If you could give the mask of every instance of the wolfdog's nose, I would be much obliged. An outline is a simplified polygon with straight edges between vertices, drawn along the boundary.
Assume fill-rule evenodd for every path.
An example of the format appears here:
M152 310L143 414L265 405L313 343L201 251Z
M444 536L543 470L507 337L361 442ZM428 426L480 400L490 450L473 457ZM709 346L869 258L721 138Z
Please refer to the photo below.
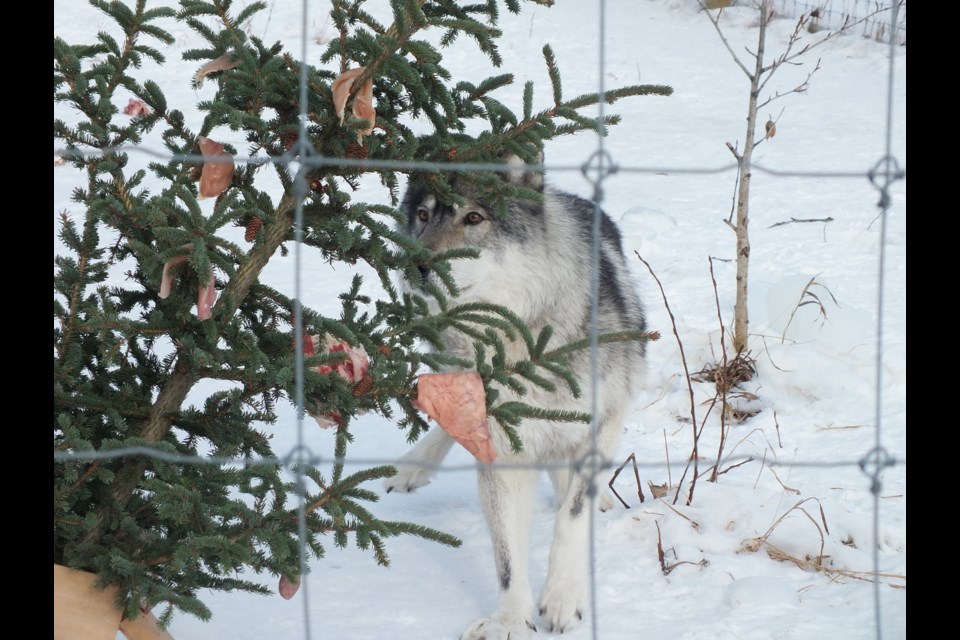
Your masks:
M428 279L430 272L430 268L422 265L417 267L423 280L425 281Z

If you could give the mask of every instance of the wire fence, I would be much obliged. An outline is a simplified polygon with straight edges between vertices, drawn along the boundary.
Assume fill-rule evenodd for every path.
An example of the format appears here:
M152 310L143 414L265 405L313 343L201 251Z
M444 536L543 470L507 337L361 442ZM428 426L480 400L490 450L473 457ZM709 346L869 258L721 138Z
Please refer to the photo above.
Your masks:
M883 353L887 220L891 202L890 187L907 176L893 154L894 64L896 47L906 44L905 0L889 0L888 11L878 12L886 7L878 0L828 0L814 3L795 0L772 0L777 13L794 16L817 10L816 28L836 29L849 17L862 21L863 35L889 44L889 67L885 132L885 154L869 170L823 171L773 169L754 163L753 171L779 177L822 178L869 181L879 191L880 236L877 287L877 319L874 403L875 439L872 448L859 457L833 460L764 461L766 466L827 469L858 468L867 476L873 500L873 574L876 638L885 637L881 621L879 539L879 503L884 469L907 463L891 455L883 444ZM477 465L405 463L394 458L360 457L339 458L315 453L305 441L304 353L297 349L296 366L297 445L285 455L252 459L215 456L198 457L174 454L146 447L128 447L97 451L54 451L54 461L85 461L141 457L180 464L254 466L278 466L294 469L297 485L303 488L302 466L347 463L354 465L412 464L440 473L475 470ZM303 198L308 190L306 175L313 169L331 166L364 169L501 172L502 164L409 162L324 157L316 155L306 134L307 65L300 65L300 136L286 155L278 157L233 157L235 164L254 163L299 164L293 184L298 203L296 208L294 258L295 267L294 318L295 344L303 344L301 261L303 242ZM582 172L593 185L597 213L603 200L603 182L616 173L663 173L705 175L736 171L739 165L732 163L710 167L619 165L604 147L604 136L599 135L595 153L584 163L528 165L529 171ZM566 463L513 464L496 461L497 468L546 470L569 467L580 473L587 469L594 484L601 474L614 469L617 464L602 460L596 445L596 423L590 426L593 445L583 458ZM595 216L593 239L592 285L594 298L590 322L592 387L590 391L593 407L592 415L596 415L598 337L596 296L599 288L599 215ZM598 509L591 505L590 558L591 638L598 640L594 549L595 545L593 516ZM211 160L201 155L171 154L142 147L122 147L123 153L198 163ZM598 7L600 14L598 86L601 97L605 92L605 35L606 1L601 0ZM311 640L309 585L305 544L300 545L306 640ZM301 59L307 60L307 0L303 0L301 35ZM300 541L307 540L303 497L299 500ZM663 462L636 462L638 468L663 469ZM70 151L61 155L99 155L110 150L94 152ZM724 459L733 464L749 457L732 455ZM598 121L602 123L604 100L600 100ZM597 495L590 495L591 504Z
M796 19L801 15L811 16L807 29L812 32L840 29L847 21L858 23L857 31L860 35L886 43L894 43L902 46L906 46L906 0L900 0L900 11L896 20L890 20L884 10L893 4L885 0L822 0L818 1L796 0L774 0L773 8L777 15Z

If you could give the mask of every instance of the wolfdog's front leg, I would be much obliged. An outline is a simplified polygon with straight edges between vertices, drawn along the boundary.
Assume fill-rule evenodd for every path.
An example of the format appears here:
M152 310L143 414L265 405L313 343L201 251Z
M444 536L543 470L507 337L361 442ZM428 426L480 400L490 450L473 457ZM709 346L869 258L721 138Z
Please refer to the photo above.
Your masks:
M431 477L435 472L436 465L440 464L449 452L454 442L453 438L439 427L435 426L424 436L403 456L397 461L398 470L397 474L385 480L384 485L387 492L396 491L400 493L410 492L429 483Z
M461 635L461 640L526 640L536 628L532 622L533 600L528 574L528 554L532 504L538 475L532 470L504 470L487 467L479 472L479 491L482 506L491 534L500 589L499 606L489 617L477 620Z

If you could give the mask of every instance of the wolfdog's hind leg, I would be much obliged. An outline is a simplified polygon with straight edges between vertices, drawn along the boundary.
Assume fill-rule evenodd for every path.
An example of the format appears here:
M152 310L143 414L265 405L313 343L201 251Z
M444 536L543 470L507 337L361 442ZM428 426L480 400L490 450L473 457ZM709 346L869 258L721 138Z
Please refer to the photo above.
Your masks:
M589 478L579 474L574 476L566 494L557 512L553 542L550 550L547 577L539 602L539 612L547 631L561 633L572 629L578 625L587 609L587 590L589 515L589 499L587 494Z
M539 603L539 611L546 629L552 632L562 633L578 626L587 610L589 557L588 551L590 495L591 481L594 487L603 486L602 475L591 479L591 470L582 464L575 473L571 474L567 489L560 502L555 524L554 536L549 555L548 572ZM605 459L609 459L618 446L622 424L623 409L616 409L600 425L596 441L584 443L579 455L586 461L584 454L590 444L595 444L598 453ZM602 509L603 501L601 497L599 501Z
M384 485L387 492L409 493L429 483L432 476L435 472L435 467L441 463L452 447L454 440L438 426L432 429L424 436L403 456L397 462L398 471L396 475L385 480Z

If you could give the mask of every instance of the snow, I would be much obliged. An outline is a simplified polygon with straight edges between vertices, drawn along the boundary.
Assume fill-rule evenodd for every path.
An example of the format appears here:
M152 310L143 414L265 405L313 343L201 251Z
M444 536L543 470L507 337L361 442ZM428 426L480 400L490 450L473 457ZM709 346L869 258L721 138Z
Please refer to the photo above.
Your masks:
M647 384L625 429L620 460L635 452L646 501L639 505L631 466L624 469L614 486L632 506L594 515L596 610L569 639L606 638L675 639L876 638L874 585L855 576L872 571L875 544L882 578L879 593L883 638L906 638L906 313L905 180L893 183L886 231L883 288L883 344L879 368L876 347L881 231L877 189L862 176L886 154L888 47L859 35L837 37L777 73L768 90L790 91L821 61L805 92L778 99L759 116L778 118L777 135L758 147L754 160L766 168L797 172L860 172L860 177L780 177L756 170L752 184L751 331L758 376L747 385L759 414L731 430L720 468L753 457L711 483L701 477L691 506L652 499L647 483L678 483L691 450L690 402L676 341L656 283L633 252L643 255L660 278L672 309L692 373L717 358L720 332L707 258L713 256L723 322L730 324L734 297L734 235L727 226L735 180L733 171L690 173L688 169L732 167L733 158L724 143L743 143L748 83L694 0L607 0L604 83L608 87L639 82L672 85L673 96L628 99L606 109L624 118L602 145L621 169L603 183L603 206L619 224L647 307L648 323L664 336L650 345ZM298 638L309 637L357 640L379 638L450 639L495 607L497 580L471 471L453 469L412 495L384 495L373 511L383 518L413 521L452 533L464 541L460 550L409 537L387 541L392 568L379 568L366 552L329 546L294 599L213 592L202 597L214 612L209 623L178 613L170 629L174 638ZM545 42L554 47L567 96L597 91L600 15L594 3L559 2L550 9L529 2L520 15L501 14L503 67L517 76L513 88L497 97L518 108L524 81L535 81L535 106L549 103L549 83L540 51ZM168 65L145 64L139 75L160 83L170 104L183 107L213 96L212 82L196 92L189 85L198 63L181 61L180 52L198 45L198 35L173 24L174 45L161 47ZM594 191L577 169L598 148L595 136L581 135L549 143L545 160L570 169L547 173L551 184L589 198ZM351 458L392 461L406 450L405 434L377 415L357 419ZM306 257L302 277L305 304L332 312L352 273ZM87 42L112 23L91 7L68 0L54 0L54 34L72 43ZM280 39L299 55L301 2L273 2L247 28L268 42ZM543 480L534 518L530 570L535 590L544 578L552 529L550 484ZM906 167L906 48L894 50L892 156ZM727 11L721 24L734 52L755 48L756 11L736 7ZM472 43L459 40L443 59L455 78L478 80L494 73L478 60ZM870 492L870 479L856 464L879 442L899 464L881 471L879 499ZM54 166L54 213L81 214L68 197L80 178L68 168ZM322 48L313 38L331 36L322 3L310 3L308 58L316 64ZM288 452L297 442L293 408L283 406L274 437L277 454ZM271 285L293 293L293 256L273 260L265 276ZM714 413L700 442L700 471L713 464L719 428ZM330 455L332 439L309 419L303 423L305 443L313 452ZM768 33L767 54L782 51L795 22L775 19ZM713 385L694 382L698 422L703 418ZM364 182L362 200L387 203L375 179ZM469 468L471 456L456 447L446 465ZM822 554L834 574L809 569L809 560ZM659 539L667 566L679 563L665 576L657 553ZM199 125L198 111L186 108L187 125ZM833 220L774 226L792 218ZM214 387L199 388L189 401L200 402ZM821 302L798 307L805 290ZM874 505L878 503L879 539L873 540ZM770 557L773 547L803 565ZM369 278L366 292L376 296L379 284ZM773 545L750 551L758 537ZM57 104L58 117L73 116Z

